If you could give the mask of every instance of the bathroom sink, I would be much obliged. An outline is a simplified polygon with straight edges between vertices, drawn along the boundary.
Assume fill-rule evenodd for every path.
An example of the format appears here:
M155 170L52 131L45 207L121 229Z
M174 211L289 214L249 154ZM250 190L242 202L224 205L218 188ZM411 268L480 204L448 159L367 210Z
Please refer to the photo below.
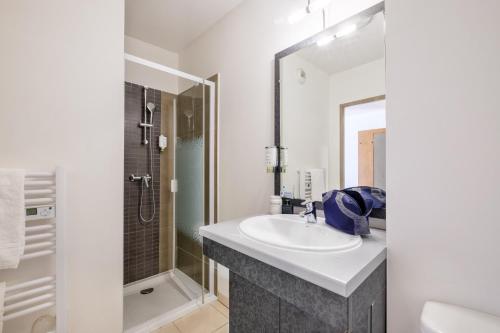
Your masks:
M306 223L305 219L297 215L266 215L249 218L240 223L239 228L241 233L250 238L273 246L296 250L312 252L334 252L351 250L361 246L362 240L360 236L355 236L344 233L333 228L325 223L323 218L318 218L318 223L314 224Z

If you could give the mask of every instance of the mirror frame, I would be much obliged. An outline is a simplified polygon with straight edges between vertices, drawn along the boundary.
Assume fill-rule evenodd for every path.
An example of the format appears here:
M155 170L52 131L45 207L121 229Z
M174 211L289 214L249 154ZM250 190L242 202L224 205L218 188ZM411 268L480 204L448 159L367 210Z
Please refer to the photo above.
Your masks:
M326 31L339 29L344 26L358 21L364 17L372 16L380 12L385 12L385 3L382 1L362 11L357 14L329 27L322 31L306 39L283 50L275 54L274 67L274 87L275 91L274 98L274 146L281 147L281 121L280 117L281 113L280 97L280 60L285 57L305 48L312 46L322 37ZM274 173L274 195L280 195L281 183L281 170L277 169ZM292 199L292 206L302 206L301 203L304 199ZM279 157L278 153L278 165L280 165ZM322 208L322 205L318 205L318 208Z

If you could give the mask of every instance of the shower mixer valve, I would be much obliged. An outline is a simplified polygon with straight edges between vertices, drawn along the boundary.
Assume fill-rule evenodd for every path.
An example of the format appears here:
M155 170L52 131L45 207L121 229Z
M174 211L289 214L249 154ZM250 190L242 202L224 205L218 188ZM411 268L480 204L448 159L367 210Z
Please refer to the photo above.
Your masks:
M132 173L129 177L129 180L130 182L141 181L145 182L146 187L149 187L149 184L152 178L149 174L147 174L144 176L137 176L133 174Z

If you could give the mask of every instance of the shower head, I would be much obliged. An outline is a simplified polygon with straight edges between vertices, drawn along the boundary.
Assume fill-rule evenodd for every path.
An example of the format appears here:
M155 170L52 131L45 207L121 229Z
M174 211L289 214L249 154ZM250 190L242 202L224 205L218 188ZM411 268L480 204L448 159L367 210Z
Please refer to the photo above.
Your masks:
M148 112L149 110L149 124L146 124L149 126L153 126L153 115L155 108L156 107L154 103L150 102L146 104L146 108ZM148 123L147 115L146 110L144 112L145 122ZM149 141L147 140L145 136L144 137L144 144L148 144ZM144 130L144 133L146 133L146 127ZM151 136L151 131L150 134ZM151 137L150 138L151 140Z
M151 113L154 112L155 108L156 107L154 103L149 102L146 106L147 108Z

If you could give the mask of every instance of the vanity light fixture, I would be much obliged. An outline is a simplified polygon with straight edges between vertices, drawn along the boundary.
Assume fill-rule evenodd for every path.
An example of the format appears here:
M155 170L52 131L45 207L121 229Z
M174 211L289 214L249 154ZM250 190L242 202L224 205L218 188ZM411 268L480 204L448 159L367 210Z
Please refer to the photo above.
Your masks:
M356 31L357 30L357 26L356 24L352 24L346 26L340 30L335 34L335 38L340 38L348 35Z
M326 35L317 40L316 44L321 47L326 45L330 43L334 40L338 38L341 38L350 34L356 31L357 30L357 26L356 24L353 24L346 26L340 30L334 35Z
M308 0L307 5L306 7L297 11L293 13L288 17L288 23L293 24L297 23L306 17L307 15L312 13L323 9L327 6L328 6L331 1L332 0L318 0L311 2L311 0Z
M319 39L316 43L319 47L324 46L332 42L335 38L335 36L333 35L328 35Z

